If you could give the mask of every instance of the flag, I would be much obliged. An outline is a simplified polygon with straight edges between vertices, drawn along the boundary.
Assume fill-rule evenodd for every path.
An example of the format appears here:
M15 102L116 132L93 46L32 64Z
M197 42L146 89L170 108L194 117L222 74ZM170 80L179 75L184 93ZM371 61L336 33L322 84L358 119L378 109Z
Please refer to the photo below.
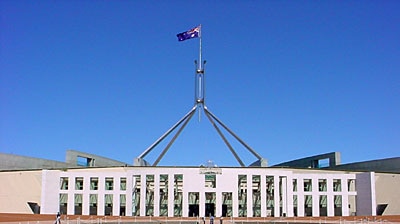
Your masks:
M189 39L200 37L200 30L201 26L200 25L192 29L185 32L184 32L177 34L178 40L179 41L183 41Z

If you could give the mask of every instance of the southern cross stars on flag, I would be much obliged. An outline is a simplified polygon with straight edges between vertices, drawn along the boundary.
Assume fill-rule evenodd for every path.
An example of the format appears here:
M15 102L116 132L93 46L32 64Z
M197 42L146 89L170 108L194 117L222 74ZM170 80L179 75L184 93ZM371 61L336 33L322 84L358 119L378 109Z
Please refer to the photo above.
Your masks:
M200 33L201 25L198 26L192 29L185 32L184 32L177 34L178 40L179 41L183 41L189 39L196 38L200 36Z

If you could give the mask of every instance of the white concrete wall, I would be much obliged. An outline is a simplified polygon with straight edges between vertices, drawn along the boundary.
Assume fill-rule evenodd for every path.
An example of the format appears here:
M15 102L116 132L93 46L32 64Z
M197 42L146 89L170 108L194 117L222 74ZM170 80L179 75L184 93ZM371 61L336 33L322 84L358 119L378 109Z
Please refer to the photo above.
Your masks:
M104 215L104 194L113 194L113 215L119 215L119 194L126 194L126 216L132 216L132 192L135 175L141 175L141 188L140 215L145 217L146 175L154 175L154 216L158 216L160 199L159 190L159 175L168 175L169 182L168 207L168 216L174 216L174 174L183 174L183 200L182 215L187 218L189 210L188 199L189 192L199 192L199 215L204 216L205 210L206 192L213 192L216 196L216 217L222 216L222 192L232 192L232 210L233 216L238 217L238 175L247 175L247 217L253 217L252 204L252 175L259 175L261 180L261 217L267 217L266 200L266 176L274 176L274 197L275 201L274 212L275 217L280 217L279 182L282 178L283 207L281 212L290 217L294 216L293 205L293 194L298 197L298 216L305 216L304 205L305 195L312 195L312 216L320 216L319 199L320 195L326 195L328 203L327 208L327 216L334 216L334 197L339 194L342 198L342 216L350 216L348 197L357 195L356 191L348 191L347 186L348 179L357 179L358 199L367 199L370 210L364 210L365 200L358 201L357 208L365 213L373 214L374 202L373 180L370 174L357 175L340 172L327 172L307 170L298 170L266 168L221 168L222 174L216 174L216 188L206 187L204 174L200 173L200 168L162 167L129 167L121 168L72 169L67 171L43 171L43 191L42 202L43 212L54 213L58 210L60 193L68 193L68 214L74 214L74 194L83 194L83 205L82 214L89 215L89 194L98 194L98 215ZM60 190L60 177L69 177L69 190ZM84 177L84 190L75 190L75 177ZM105 190L105 177L114 177L114 190ZM99 177L98 190L90 190L90 177ZM312 191L305 192L303 187L304 179L312 179ZM318 179L325 179L327 183L327 191L319 191ZM341 179L341 191L333 191L333 179ZM126 190L120 190L120 177L126 177L127 181ZM297 179L297 191L293 192L293 179ZM363 187L364 183L368 185Z

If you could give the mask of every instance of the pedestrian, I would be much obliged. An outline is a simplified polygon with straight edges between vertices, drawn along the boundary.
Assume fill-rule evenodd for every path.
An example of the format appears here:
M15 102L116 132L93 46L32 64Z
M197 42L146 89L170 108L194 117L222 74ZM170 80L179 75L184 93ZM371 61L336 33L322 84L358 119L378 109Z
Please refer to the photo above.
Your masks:
M220 224L223 224L223 217L221 216L220 220Z
M212 215L210 218L210 224L214 224L214 217Z
M56 216L56 220L55 224L61 224L61 217L59 211Z

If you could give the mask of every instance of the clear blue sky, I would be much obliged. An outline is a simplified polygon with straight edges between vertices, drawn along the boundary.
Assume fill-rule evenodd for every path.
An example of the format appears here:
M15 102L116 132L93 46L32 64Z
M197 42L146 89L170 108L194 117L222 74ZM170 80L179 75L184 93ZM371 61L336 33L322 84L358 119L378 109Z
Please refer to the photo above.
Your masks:
M339 1L203 1L90 1L56 1L0 0L0 152L64 161L66 149L73 149L112 158L129 164L162 134L191 109L194 103L194 60L198 58L198 38L178 43L176 34L202 24L203 44L203 55L206 60L206 103L209 109L248 144L273 164L322 153L341 151L343 163L400 156L400 1L363 1L359 0ZM175 143L161 161L159 165L200 165L211 159L219 166L238 166L236 160L202 113L200 123L197 113ZM234 147L247 165L256 159L229 136ZM165 146L165 142L144 158L153 162Z

